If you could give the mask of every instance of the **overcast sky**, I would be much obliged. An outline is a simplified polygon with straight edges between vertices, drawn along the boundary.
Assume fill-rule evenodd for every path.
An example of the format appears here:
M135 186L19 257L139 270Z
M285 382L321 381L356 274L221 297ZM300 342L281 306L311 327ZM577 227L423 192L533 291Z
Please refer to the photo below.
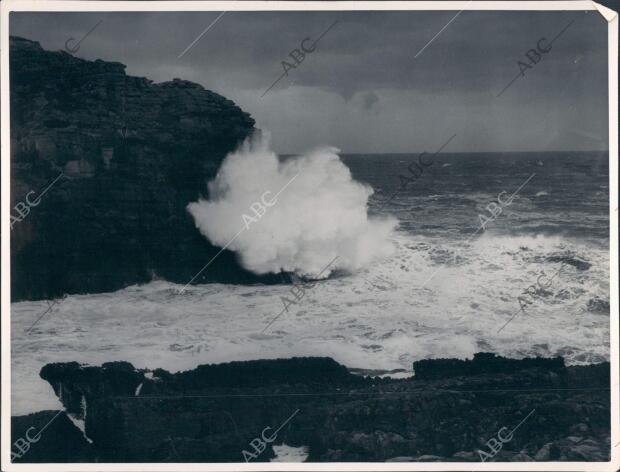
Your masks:
M427 12L226 12L182 58L177 57L220 15L216 12L110 13L12 13L11 34L37 40L47 49L62 50L68 37L81 38L99 21L104 20L81 44L76 57L122 62L127 65L127 73L160 82L178 78L194 81L234 101L257 120L257 126L270 132L276 151L290 154L320 145L333 145L347 153L416 152L437 150L452 134L458 135L444 151L534 151L607 149L607 24L598 12L462 12L422 52L418 52L457 14L453 11ZM316 49L261 98L266 89L283 73L282 61L295 62L287 55L306 38L314 39L338 21L316 45ZM550 52L498 97L503 88L519 73L518 60L529 63L524 54L544 36L543 47L569 25L555 41Z

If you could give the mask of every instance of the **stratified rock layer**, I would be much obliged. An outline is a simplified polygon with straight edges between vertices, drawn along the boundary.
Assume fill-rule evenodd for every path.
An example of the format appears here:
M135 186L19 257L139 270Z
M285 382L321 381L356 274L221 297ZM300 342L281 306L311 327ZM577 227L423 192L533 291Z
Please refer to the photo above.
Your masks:
M255 131L254 120L231 101L194 83L180 80L156 84L148 79L126 75L123 63L81 60L66 53L43 50L37 42L11 36L10 49L11 112L12 242L12 299L50 298L66 293L110 291L157 277L185 284L220 250L212 246L200 235L185 207L188 203L207 193L206 181L213 177L225 155ZM250 282L257 278L240 268L232 254L225 252L195 281ZM25 210L22 205L27 199L38 204ZM41 197L42 191L60 175L55 184Z
M563 367L563 360L510 360L486 354L477 355L477 374L470 370L444 378L432 372L445 370L446 360L424 362L428 380L416 379L395 380L356 376L330 358L301 358L252 361L200 366L193 370L172 374L159 368L149 373L124 362L111 363L89 368L75 363L47 364L41 371L41 377L49 382L69 414L85 422L85 435L92 440L93 457L98 461L127 462L244 462L243 451L256 456L250 460L266 461L274 456L273 445L308 446L310 461L478 461L482 458L499 461L609 461L610 447L609 363L578 367ZM251 446L252 441L263 434L274 441L263 446L254 441L261 453ZM498 433L505 439L513 431L512 437L494 452L487 443L499 444ZM502 372L495 367L500 363L510 367ZM274 437L274 432L290 418Z

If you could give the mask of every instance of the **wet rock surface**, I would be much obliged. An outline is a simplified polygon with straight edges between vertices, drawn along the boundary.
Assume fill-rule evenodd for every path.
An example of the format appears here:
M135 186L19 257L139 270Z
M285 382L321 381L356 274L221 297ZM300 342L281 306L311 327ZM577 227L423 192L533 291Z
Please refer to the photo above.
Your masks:
M42 369L41 376L51 384L69 414L85 421L85 435L92 440L92 457L101 462L243 462L248 455L254 461L267 461L274 457L273 445L309 448L307 461L411 461L422 462L445 461L463 462L488 461L607 461L610 455L609 363L572 367L532 360L507 360L486 354L477 356L480 368L494 370L440 378L446 360L424 362L430 379L397 379L356 376L330 358L300 358L252 361L200 366L193 370L173 374L158 368L151 372L136 369L126 362L104 364L100 367L88 367L73 363L49 364ZM496 371L498 361L511 368ZM22 417L14 419L14 432L18 421L24 425ZM63 460L74 461L70 454Z

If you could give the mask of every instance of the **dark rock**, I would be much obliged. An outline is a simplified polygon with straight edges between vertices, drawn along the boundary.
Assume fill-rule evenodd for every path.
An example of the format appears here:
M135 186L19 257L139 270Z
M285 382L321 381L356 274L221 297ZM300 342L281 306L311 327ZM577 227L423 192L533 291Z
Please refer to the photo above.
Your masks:
M79 419L83 419L88 416L86 412L93 399L119 395L133 395L137 387L143 379L143 374L135 370L129 362L115 362L105 363L100 367L92 367L82 366L76 362L64 363L48 364L42 368L40 374L41 378L49 382L55 393L61 400L67 411L75 415Z
M11 116L11 182L12 232L12 300L56 297L65 293L89 293L116 290L132 284L147 282L157 277L185 285L218 251L198 231L186 208L187 204L208 193L206 180L213 178L224 156L255 131L254 120L231 101L197 84L180 80L156 84L148 79L126 75L123 63L83 60L62 52L44 51L37 42L11 36L10 45ZM224 251L194 283L214 281L231 283L276 282L276 276L259 278L240 267L233 253ZM57 181L23 219L14 208L28 196L31 202L58 177Z
M517 462L532 462L533 460L531 457L526 454L522 453L518 453L512 457L512 461Z
M398 456L400 457L395 457L387 459L386 462L411 462L415 459L411 456Z
M12 418L11 431L11 452L12 462L21 463L68 462L96 462L95 449L86 439L81 431L75 426L64 412L52 411L42 411L36 413ZM30 443L29 438L35 440Z
M552 256L547 258L547 262L560 262L563 264L567 264L572 266L579 270L583 271L587 270L591 267L591 263L577 257L572 256L568 255L563 255L559 256Z
M283 425L272 442L252 461L266 461L274 455L272 446L284 443L293 447L308 446L308 462L339 461L383 461L404 458L413 461L479 461L479 450L489 451L486 444L502 427L510 430L520 424L514 436L492 460L500 461L529 460L587 460L610 456L609 364L557 368L563 361L546 364L536 359L514 360L512 373L483 372L474 375L466 367L467 375L433 379L383 379L354 376L343 366L328 358L293 358L199 366L194 370L173 374L160 369L151 373L136 370L128 363L110 363L100 367L84 367L77 364L51 364L44 367L40 375L50 382L68 410L86 418L86 432L99 460L117 462L243 462L242 451L255 452L249 444L265 430L267 437ZM578 443L568 439L571 430L583 428L586 424L588 432ZM426 361L426 366L432 372L432 361ZM445 366L445 360L437 360L439 366Z
M473 452L469 451L461 451L457 453L455 453L452 457L457 460L465 462L466 461L472 461L478 459L478 457Z
M418 379L438 379L456 376L468 376L492 373L506 373L510 374L516 370L522 370L536 368L540 368L552 372L561 372L565 367L563 359L559 357L553 358L528 358L520 360L514 359L508 359L492 353L475 353L473 360L445 359L419 360L413 363L413 367L415 375Z
M589 427L584 423L580 423L578 424L573 426L570 430L571 433L577 433L577 434L581 433L585 433L589 431Z
M554 447L553 443L548 443L538 450L534 456L534 461L548 461L557 459L557 452L559 451L557 447L553 448ZM552 457L552 450L556 451L556 457Z
M609 315L610 311L610 305L609 300L602 299L598 297L595 297L587 301L587 310L593 313Z
M430 455L426 454L428 455L422 455L414 459L415 462L442 462L446 459L440 456L433 455Z
M607 446L596 441L593 441L589 443L580 443L569 448L565 453L568 460L579 461L609 461L609 454Z
M351 374L346 368L330 358L298 358L267 360L259 360L207 365L200 365L193 370L174 374L161 375L160 369L158 377L166 378L168 382L165 388L181 391L218 387L248 388L257 387L265 387L273 385L294 385L300 383L307 385L344 385L351 386L368 384L367 379ZM160 384L156 383L149 387L157 389Z

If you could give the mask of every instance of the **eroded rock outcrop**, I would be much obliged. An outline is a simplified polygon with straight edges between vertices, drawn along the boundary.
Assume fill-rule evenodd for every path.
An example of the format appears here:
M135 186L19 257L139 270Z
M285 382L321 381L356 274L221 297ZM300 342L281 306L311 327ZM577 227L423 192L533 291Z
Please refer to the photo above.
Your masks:
M414 362L413 366L416 378L425 380L434 379L441 379L454 376L473 375L512 372L519 370L525 370L535 368L541 368L553 372L561 372L565 370L565 366L563 358L559 357L553 358L540 358L542 357L519 359L510 359L491 353L476 353L472 360L450 359L436 359L422 360Z
M206 181L213 177L225 155L255 131L254 120L231 101L194 83L176 79L170 82L155 83L145 78L127 76L123 63L81 60L63 51L53 52L43 50L37 42L11 36L10 50L11 107L12 245L12 299L50 298L66 293L110 291L157 277L180 283L187 283L219 249L212 246L200 235L185 208L188 203L207 193ZM250 282L257 279L238 265L233 255L225 252L195 281ZM39 204L24 209L27 200ZM41 197L43 190L54 181L53 186Z
M467 369L461 374L443 378L398 380L355 376L330 358L304 358L264 360L200 366L193 370L173 374L158 368L154 371L135 370L129 363L110 363L94 368L71 363L46 365L40 373L53 387L70 414L85 420L85 432L99 461L244 462L243 450L256 453L249 443L269 427L267 438L290 417L294 416L253 460L266 461L274 456L272 445L307 446L310 461L480 461L482 450L489 454L488 441L519 426L489 461L578 461L609 460L610 446L609 363L586 366L557 368L558 361L509 360L488 355L478 355L478 362L504 363L508 369L473 373ZM433 371L433 359L425 362L427 371ZM439 371L445 367L445 359L435 363Z

